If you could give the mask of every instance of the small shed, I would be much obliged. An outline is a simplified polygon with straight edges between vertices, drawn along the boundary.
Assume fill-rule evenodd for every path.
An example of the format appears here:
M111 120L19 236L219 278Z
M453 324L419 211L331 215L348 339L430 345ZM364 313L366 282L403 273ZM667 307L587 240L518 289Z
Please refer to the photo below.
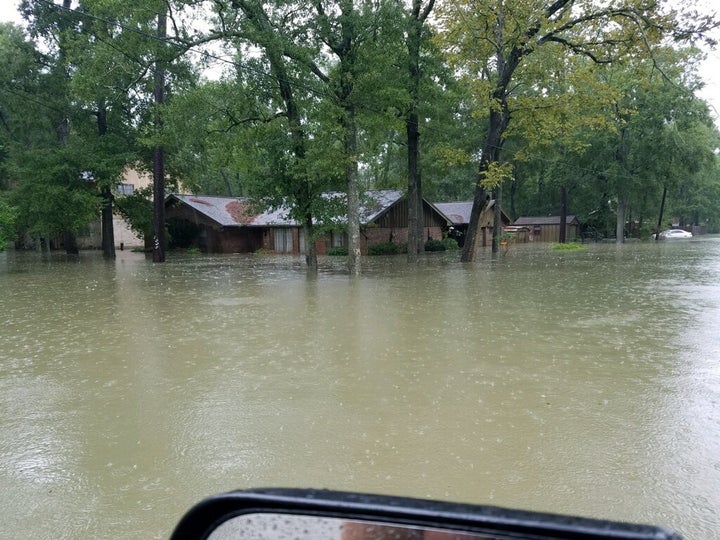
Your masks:
M558 242L560 231L560 216L530 216L528 217L520 217L512 224L516 226L524 226L529 228L530 241L549 242ZM566 218L566 240L571 241L580 237L579 222L576 216L569 214Z
M460 246L464 245L464 240L469 224L473 205L473 201L462 201L456 202L435 203L435 207L447 218L449 225L448 236L455 238ZM482 233L482 246L491 245L494 219L494 212L495 200L489 200L480 217L480 225ZM505 212L501 210L501 217L503 226L507 226L511 223L511 219Z

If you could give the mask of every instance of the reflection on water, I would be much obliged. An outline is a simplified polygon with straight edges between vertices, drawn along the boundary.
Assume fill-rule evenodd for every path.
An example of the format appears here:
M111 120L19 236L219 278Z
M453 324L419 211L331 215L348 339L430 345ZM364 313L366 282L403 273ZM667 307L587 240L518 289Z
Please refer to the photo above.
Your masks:
M454 255L430 256L410 270L402 258L370 258L363 277L348 279L342 261L324 260L318 279L307 279L300 258L259 256L171 257L167 264L154 265L142 255L122 251L114 263L86 253L77 261L12 253L0 254L0 468L2 537L65 538L91 537L164 538L191 503L213 492L257 486L322 487L492 504L672 526L694 540L718 538L720 487L720 240L711 239L671 244L592 245L584 252L552 252L545 246L517 246L506 256L471 265L457 263Z

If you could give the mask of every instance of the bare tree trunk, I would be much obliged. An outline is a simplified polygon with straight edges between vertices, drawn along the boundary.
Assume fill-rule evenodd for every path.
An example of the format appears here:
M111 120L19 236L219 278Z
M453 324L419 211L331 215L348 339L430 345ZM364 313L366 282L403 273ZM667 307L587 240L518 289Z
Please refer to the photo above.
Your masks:
M314 235L314 227L312 214L308 212L306 215L305 221L303 224L303 230L305 238L305 257L308 274L316 274L318 270L317 250Z
M79 255L79 249L77 241L75 234L70 231L64 231L62 235L63 239L63 242L67 255Z
M480 216L487 204L487 198L486 193L481 184L481 180L479 179L476 186L473 202L473 209L470 218L461 256L461 261L466 262L471 262L477 260L477 252L479 249L478 235L479 231L479 220ZM476 206L478 209L476 212Z
M567 227L567 188L563 185L560 190L561 205L560 212L560 218L559 237L558 241L562 244L566 243Z
M422 240L418 223L419 214L418 201L419 175L418 166L419 146L418 119L417 112L413 110L409 114L406 123L406 127L408 143L408 193L407 197L408 213L408 228L407 259L409 263L413 263L417 262L420 251L421 240Z
M347 214L348 220L348 270L351 276L360 274L361 268L360 223L360 204L358 176L357 147L357 130L354 107L349 105L346 109L344 136L344 146L346 158L345 171L348 210Z
M419 254L424 254L424 247L426 239L424 234L425 230L424 208L423 204L422 187L422 181L421 174L418 170L417 181L417 220L418 250Z
M301 165L306 157L306 136L297 102L295 98L282 47L272 40L261 39L259 43L265 50L282 99L285 106L285 111L290 131L293 152L296 162ZM305 237L305 253L308 273L316 273L318 266L314 234L313 214L311 210L314 194L308 179L301 173L293 179L292 190L296 206L303 217L303 233ZM275 31L267 16L262 5L242 0L234 0L233 6L241 9L249 21L261 36L273 36ZM226 176L223 172L229 191L230 186Z
M492 253L498 253L502 231L502 219L501 215L502 197L502 186L499 186L493 190L494 196L493 219L492 246Z
M157 145L153 151L153 253L152 257L153 262L160 263L165 261L165 210L164 206L165 190L164 149L162 145ZM154 101L156 109L155 116L155 126L158 133L162 127L162 120L160 110L164 103L165 79L165 60L159 56L155 61L154 88ZM167 31L167 15L164 7L162 12L158 14L157 25L157 33L160 44L165 40Z
M103 256L109 259L113 259L116 257L114 236L113 209L113 202L114 198L111 190L108 186L104 186L101 191L103 201L102 206L101 220L102 236L101 240L102 244Z
M661 230L663 218L667 192L667 185L665 184L663 188L663 193L661 203L655 235L655 240L658 242Z
M110 187L106 183L101 189L101 196L103 200L101 212L101 239L103 255L105 258L112 259L116 257L114 236L113 207L114 197ZM104 103L98 103L97 117L98 137L104 137L107 133L107 110ZM101 180L107 181L106 178Z
M487 195L483 184L486 174L491 162L497 161L500 153L502 134L509 119L508 111L502 112L493 111L490 115L490 124L486 141L482 151L481 162L476 183L471 214L461 258L462 262L471 262L476 260L480 246L478 240L481 214L487 204Z
M417 262L419 256L424 250L424 216L421 174L419 167L420 143L419 121L420 83L421 78L420 63L420 54L422 33L424 24L434 6L434 0L430 0L423 9L422 0L413 0L407 35L408 65L410 103L406 118L406 128L408 143L408 244L407 259L409 263Z
M619 196L616 217L616 243L620 244L624 242L624 232L626 209L626 202L624 198L620 197Z

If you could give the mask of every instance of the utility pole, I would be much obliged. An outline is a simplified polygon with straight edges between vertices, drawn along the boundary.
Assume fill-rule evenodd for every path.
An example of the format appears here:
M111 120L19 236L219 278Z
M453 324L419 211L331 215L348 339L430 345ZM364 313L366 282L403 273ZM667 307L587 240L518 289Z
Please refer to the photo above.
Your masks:
M160 263L165 261L165 214L164 207L165 189L164 150L163 145L156 141L153 153L153 262ZM157 34L160 45L160 49L155 58L154 89L155 117L154 122L156 130L156 136L160 136L162 125L161 109L165 100L165 69L164 44L167 34L167 15L164 8L158 15L157 24Z

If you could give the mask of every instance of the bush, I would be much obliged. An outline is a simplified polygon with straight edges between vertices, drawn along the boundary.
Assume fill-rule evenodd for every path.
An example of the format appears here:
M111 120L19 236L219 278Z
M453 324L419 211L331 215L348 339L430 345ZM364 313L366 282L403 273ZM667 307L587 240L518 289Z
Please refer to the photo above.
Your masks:
M577 243L567 243L563 244L559 243L554 243L556 244L552 244L552 249L555 250L567 251L570 250L579 250L588 249L586 245Z
M442 242L445 247L446 251L454 251L459 249L459 246L457 242L454 238L452 238L446 237L448 238L443 238Z
M331 247L326 250L326 254L330 256L347 256L348 254L348 248L344 246L334 246L336 247Z
M400 245L390 242L385 242L383 243L376 244L368 247L368 255L392 255L402 253L402 248Z
M433 252L440 251L445 251L447 248L443 240L430 239L425 243L424 250L427 251Z
M0 198L0 252L7 248L7 243L14 235L14 224L16 217L16 210L6 202Z

